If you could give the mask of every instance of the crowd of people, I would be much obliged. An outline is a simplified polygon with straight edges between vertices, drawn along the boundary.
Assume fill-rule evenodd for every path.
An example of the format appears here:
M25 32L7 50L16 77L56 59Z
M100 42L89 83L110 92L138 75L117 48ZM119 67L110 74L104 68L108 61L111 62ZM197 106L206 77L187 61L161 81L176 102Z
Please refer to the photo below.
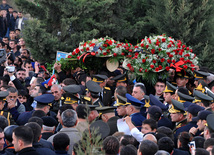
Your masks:
M139 81L130 81L127 70L120 66L114 71L110 72L104 65L102 70L98 72L87 72L79 67L66 71L62 70L61 64L57 61L54 65L55 74L51 75L47 70L44 64L35 60L26 46L21 33L24 27L24 23L27 19L23 17L22 12L15 11L8 5L6 0L2 0L0 16L0 126L0 154L9 155L45 154L50 155L68 154L77 155L80 150L89 154L124 155L205 155L214 155L214 75L205 68L199 67L194 71L194 76L183 70L178 71L174 68L170 68L168 79L163 79L159 77L154 85L152 85L142 79ZM92 147L99 148L100 153L96 152L88 153L84 142L88 137L83 135L93 134L93 130L97 132L96 134L101 136L100 145L95 147L95 141L90 141ZM1 53L5 53L5 57Z

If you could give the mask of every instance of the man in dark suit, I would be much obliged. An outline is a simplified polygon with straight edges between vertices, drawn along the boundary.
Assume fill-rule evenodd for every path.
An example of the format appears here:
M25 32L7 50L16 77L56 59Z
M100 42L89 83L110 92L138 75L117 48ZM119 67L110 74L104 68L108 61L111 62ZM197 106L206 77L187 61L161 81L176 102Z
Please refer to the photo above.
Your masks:
M24 17L23 16L22 12L18 12L18 17L19 17L16 21L15 29L18 29L23 30L24 29L25 21L28 19Z

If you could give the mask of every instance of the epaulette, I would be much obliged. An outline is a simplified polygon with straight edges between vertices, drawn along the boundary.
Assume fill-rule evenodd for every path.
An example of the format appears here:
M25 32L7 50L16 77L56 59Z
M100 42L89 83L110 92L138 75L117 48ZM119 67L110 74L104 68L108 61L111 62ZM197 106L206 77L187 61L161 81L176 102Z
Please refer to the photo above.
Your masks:
M89 97L84 96L83 99L89 101L91 101L91 98Z
M104 89L109 90L111 90L110 87L104 87Z

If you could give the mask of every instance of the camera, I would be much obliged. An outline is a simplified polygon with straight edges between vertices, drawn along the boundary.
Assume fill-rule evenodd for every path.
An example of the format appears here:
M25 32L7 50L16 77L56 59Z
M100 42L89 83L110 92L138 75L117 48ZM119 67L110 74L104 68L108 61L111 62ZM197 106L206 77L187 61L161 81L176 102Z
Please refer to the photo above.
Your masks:
M15 66L7 66L6 68L9 73L11 73L15 72Z

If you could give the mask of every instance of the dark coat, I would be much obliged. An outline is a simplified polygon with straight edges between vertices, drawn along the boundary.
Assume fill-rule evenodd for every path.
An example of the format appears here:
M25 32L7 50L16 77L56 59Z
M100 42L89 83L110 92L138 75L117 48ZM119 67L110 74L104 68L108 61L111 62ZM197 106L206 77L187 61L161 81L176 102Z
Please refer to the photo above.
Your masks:
M33 147L27 147L29 148L25 148L18 152L17 151L17 155L41 155L37 152L36 151Z
M132 122L138 129L140 132L142 127L142 122L146 119L139 111L139 113L135 113L130 115Z

